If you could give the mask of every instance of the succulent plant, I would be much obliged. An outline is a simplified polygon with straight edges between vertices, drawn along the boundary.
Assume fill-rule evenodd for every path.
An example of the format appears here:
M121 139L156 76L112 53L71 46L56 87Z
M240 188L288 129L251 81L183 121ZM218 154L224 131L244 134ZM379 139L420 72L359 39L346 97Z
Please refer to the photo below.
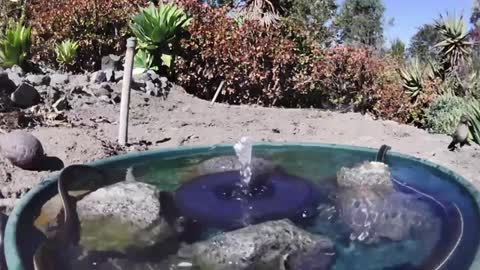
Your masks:
M55 50L57 62L63 65L69 65L73 64L77 55L77 53L79 46L78 42L67 39L56 46Z
M480 100L474 99L472 99L469 103L468 110L467 108L468 112L467 114L469 118L471 124L470 129L470 134L472 139L475 143L480 144Z
M447 13L445 17L441 15L439 20L436 20L435 27L444 39L434 46L440 48L440 53L444 62L449 68L455 66L465 59L470 55L473 44L473 42L469 41L469 34L466 23L464 21L462 15L458 18L454 15L452 16Z
M182 33L189 24L191 20L182 9L172 3L158 6L151 4L149 7L141 9L139 13L133 17L130 27L132 31L138 40L138 49L148 51L153 57L153 61L152 65L157 66L163 64L172 68L172 62L175 57L175 51Z
M414 59L408 66L400 69L399 73L402 80L402 84L405 89L412 99L414 99L420 94L423 89L423 72L418 59Z
M134 67L137 68L146 69L144 70L150 69L154 70L157 68L153 66L153 57L149 51L143 49L139 49L135 55L134 62Z
M28 58L30 52L31 42L31 28L29 25L28 27L20 23L10 24L4 35L0 36L0 66L6 67L10 67L16 65L23 66Z

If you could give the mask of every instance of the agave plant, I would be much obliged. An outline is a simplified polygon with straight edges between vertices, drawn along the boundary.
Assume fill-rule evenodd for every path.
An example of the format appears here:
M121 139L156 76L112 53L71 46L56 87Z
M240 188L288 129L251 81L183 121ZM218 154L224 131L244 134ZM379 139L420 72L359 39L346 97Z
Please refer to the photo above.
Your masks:
M150 69L154 70L158 69L153 65L153 57L148 50L141 49L135 54L134 63L134 67L137 68L146 70Z
M435 26L437 30L443 36L443 40L434 46L440 48L440 53L447 68L447 69L455 66L465 59L470 55L473 44L473 42L469 41L469 32L462 16L458 18L451 16L447 13L446 17L441 15L439 20L435 20Z
M401 76L403 86L412 99L416 99L417 96L422 92L423 88L423 74L422 69L418 60L419 59L414 59L408 66L399 70L400 78Z
M480 144L480 101L476 99L473 99L470 103L467 110L467 115L469 116L471 125L470 128L470 132L471 138L475 143Z
M170 4L162 5L158 7L152 4L149 7L141 9L139 13L133 17L130 27L132 31L138 40L138 45L139 49L149 51L154 57L153 61L155 65L162 63L171 68L171 62L162 61L162 59L174 59L175 52L179 39L180 41L181 34L189 24L191 20L182 9L178 7L175 4L171 3Z
M30 52L31 42L31 27L29 26L27 27L20 23L16 23L9 26L5 34L0 37L0 65L6 67L10 67L16 65L23 66L28 58Z
M55 51L57 58L57 62L63 65L69 65L73 64L77 55L77 53L79 46L78 42L68 39L56 45Z

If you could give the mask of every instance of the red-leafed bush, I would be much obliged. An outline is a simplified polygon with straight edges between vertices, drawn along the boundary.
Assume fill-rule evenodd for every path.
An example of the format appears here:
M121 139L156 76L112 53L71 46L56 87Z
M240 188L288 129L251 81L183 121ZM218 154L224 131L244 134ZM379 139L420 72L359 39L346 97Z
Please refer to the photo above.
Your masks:
M190 12L202 10L200 14L196 14L189 30L192 37L182 42L183 56L177 65L178 80L187 90L202 98L211 98L222 79L226 82L219 100L233 104L250 103L262 104L267 106L274 105L288 105L291 99L287 98L293 94L293 78L298 61L293 42L283 37L280 32L275 29L264 28L252 22L246 22L241 26L233 19L226 16L224 9L215 9L208 7L197 8L187 7L186 10Z
M33 29L33 59L51 64L55 64L54 48L56 44L69 38L79 42L79 46L77 66L78 70L92 70L99 69L101 57L113 53L119 54L124 52L128 30L128 23L132 15L137 11L139 6L145 6L150 2L147 0L33 0L28 2L28 13L29 23Z
M381 118L390 119L405 123L412 122L421 125L424 112L436 95L437 82L431 82L415 101L411 100L402 87L398 73L399 63L393 59L379 55L369 49L340 46L332 48L321 48L311 41L304 29L288 20L283 20L278 26L266 28L249 22L240 23L227 15L227 11L223 9L214 9L190 0L183 0L180 5L195 18L189 29L191 37L182 43L184 53L177 66L178 82L189 92L199 97L208 99L212 98L219 84L224 80L226 86L217 100L234 104L259 104L267 106L310 107L335 109L350 108L356 111L369 112Z

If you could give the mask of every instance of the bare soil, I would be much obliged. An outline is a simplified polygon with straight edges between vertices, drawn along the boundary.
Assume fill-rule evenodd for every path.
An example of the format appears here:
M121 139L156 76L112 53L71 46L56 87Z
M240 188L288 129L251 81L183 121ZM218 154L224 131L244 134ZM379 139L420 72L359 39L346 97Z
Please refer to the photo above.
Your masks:
M133 146L123 149L115 144L118 128L119 104L110 104L99 101L93 105L84 103L77 99L71 102L73 108L66 113L71 126L47 127L37 127L30 130L43 144L46 153L50 156L56 156L67 165L85 162L124 152L185 145L199 145L236 142L241 136L248 135L258 141L287 142L311 142L345 144L372 147L378 147L382 144L389 144L395 151L426 159L452 169L471 181L480 189L480 149L479 145L467 146L456 152L450 152L447 148L451 138L445 135L431 134L424 130L390 121L373 120L369 116L355 113L340 113L310 109L296 109L264 108L253 106L231 106L223 104L216 104L211 108L208 101L198 99L186 93L179 87L174 87L166 99L148 96L142 92L132 91L131 101L129 141ZM17 199L32 187L50 175L52 171L37 172L23 170L12 166L7 160L0 158L0 205L7 206L5 210L9 211Z

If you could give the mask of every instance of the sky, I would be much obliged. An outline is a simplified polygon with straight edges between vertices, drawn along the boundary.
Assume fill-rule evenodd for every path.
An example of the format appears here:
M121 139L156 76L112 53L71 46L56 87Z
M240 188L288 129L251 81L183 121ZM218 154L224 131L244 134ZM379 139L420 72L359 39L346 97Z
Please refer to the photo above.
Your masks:
M383 0L386 7L385 17L387 21L390 18L394 18L394 26L392 27L385 24L385 29L386 41L390 41L396 38L400 38L404 43L409 44L410 39L421 25L432 22L434 19L438 18L439 14L445 14L448 10L449 14L454 12L458 15L463 14L465 19L469 24L469 20L473 3L473 0Z
M411 37L415 34L418 28L424 24L433 22L434 19L438 18L439 14L445 14L447 10L450 13L456 12L458 15L463 14L467 22L469 22L472 6L474 0L383 0L386 9L385 16L385 21L388 21L390 18L394 18L394 26L392 27L385 24L385 37L387 44L394 39L398 38L408 45ZM338 0L338 2L343 2L342 0Z

